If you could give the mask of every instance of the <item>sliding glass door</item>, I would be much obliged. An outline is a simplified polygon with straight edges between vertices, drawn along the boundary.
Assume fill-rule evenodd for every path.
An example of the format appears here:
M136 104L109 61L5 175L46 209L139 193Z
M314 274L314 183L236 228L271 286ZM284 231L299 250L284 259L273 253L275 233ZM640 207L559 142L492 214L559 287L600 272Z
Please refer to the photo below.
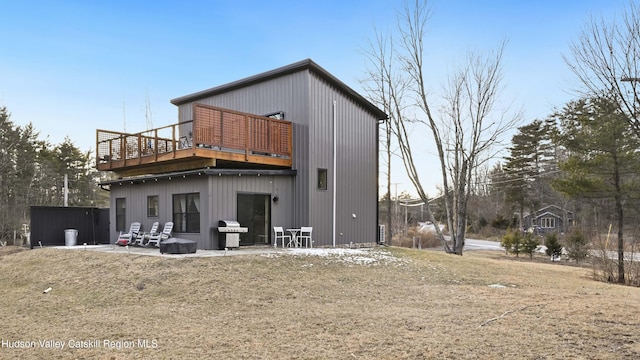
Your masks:
M270 200L271 196L268 194L237 193L237 220L242 227L248 227L248 232L240 234L240 245L265 245L270 244Z

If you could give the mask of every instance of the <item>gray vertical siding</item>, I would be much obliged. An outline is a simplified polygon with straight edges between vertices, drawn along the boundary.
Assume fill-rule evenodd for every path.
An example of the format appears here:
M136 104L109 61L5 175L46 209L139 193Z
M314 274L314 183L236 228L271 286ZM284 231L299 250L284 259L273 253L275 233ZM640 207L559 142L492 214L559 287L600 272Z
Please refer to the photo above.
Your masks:
M219 220L237 218L237 194L241 193L262 194L269 195L272 199L274 195L278 195L279 199L277 203L271 202L271 226L280 226L289 227L293 226L291 209L293 204L292 188L293 178L288 176L209 176L209 205L210 211L207 220L211 227L216 227ZM203 244L203 248L217 248L217 234L214 230L208 234L208 244ZM247 226L245 223L240 225Z
M307 70L286 75L253 85L251 87L236 89L229 92L198 100L197 103L220 107L259 115L263 115L279 111L285 111L285 119L293 123L293 168L299 171L294 183L294 196L297 200L293 205L293 213L292 226L306 226L309 222L310 217L309 208L309 184L311 180L309 170L310 149L308 145L309 133L309 126L311 111L309 106L310 92L309 85L311 73ZM192 120L192 103L179 105L180 121Z
M292 227L296 224L292 221L293 195L293 176L228 176L202 175L183 178L163 179L156 181L152 179L143 183L137 182L133 184L127 181L111 184L111 198L115 204L115 198L126 198L127 208L127 228L131 222L137 221L141 222L143 231L150 229L154 221L158 221L162 224L173 219L172 200L173 194L194 193L200 193L200 233L173 233L176 237L198 241L198 249L217 249L217 233L211 230L216 227L219 220L228 219L237 219L237 193L247 193L268 194L272 199L275 194L279 196L279 201L271 204L272 226ZM147 217L147 198L151 195L159 195L159 215L156 219ZM115 228L115 221L111 221L111 243L115 242L119 233ZM112 207L112 219L115 219L115 211Z
M311 109L311 135L309 141L310 152L313 156L309 162L311 176L309 180L311 217L318 240L327 246L332 242L333 210L333 190L336 186L336 244L375 242L377 217L376 210L377 195L376 184L377 175L376 150L376 135L377 119L342 93L319 77L313 76L312 80ZM317 190L317 168L328 168L329 187L327 191ZM336 100L336 135L337 169L333 169L333 100ZM332 182L336 170L336 184Z
M123 181L120 183L115 183L111 185L111 195L112 203L115 203L115 198L126 198L126 217L127 229L131 222L137 221L141 222L143 232L150 229L154 221L159 221L161 226L168 221L173 221L172 194L193 193L200 193L201 215L201 229L203 225L203 219L206 219L208 215L208 208L204 206L204 201L203 197L206 193L207 187L206 176L201 177L189 177L185 179L179 178L170 180L166 179L159 179L157 182L152 179L143 183L137 182L133 184L127 181ZM147 217L147 196L158 195L159 205L159 216L152 218ZM119 232L115 230L115 221L111 220L111 242L114 243L118 236ZM187 239L199 240L201 234L180 234L179 237ZM115 219L115 212L112 208L112 219Z

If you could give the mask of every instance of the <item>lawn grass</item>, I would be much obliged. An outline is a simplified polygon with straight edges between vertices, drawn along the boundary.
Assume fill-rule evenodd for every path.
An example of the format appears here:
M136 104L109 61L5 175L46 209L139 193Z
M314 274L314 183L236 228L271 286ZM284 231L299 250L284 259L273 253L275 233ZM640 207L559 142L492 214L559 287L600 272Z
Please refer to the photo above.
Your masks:
M50 249L41 249L16 252L10 248L0 248L0 317L2 324L0 338L3 342L37 342L34 348L0 347L0 359L78 359L201 359L281 359L285 358L322 359L640 359L640 288L612 285L591 280L591 269L515 260L497 252L467 252L461 257L438 252L393 248L378 248L355 254L320 256L280 254L177 259L136 255ZM69 348L69 340L99 343L99 347L79 349ZM64 350L41 347L40 340L56 340L65 344Z

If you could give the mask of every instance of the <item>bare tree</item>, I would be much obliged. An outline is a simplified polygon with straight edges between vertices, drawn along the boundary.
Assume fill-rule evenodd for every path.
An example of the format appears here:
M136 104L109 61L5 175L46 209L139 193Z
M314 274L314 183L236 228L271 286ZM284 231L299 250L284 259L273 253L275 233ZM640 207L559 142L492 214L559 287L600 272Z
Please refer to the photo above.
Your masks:
M417 170L413 165L411 146L408 140L409 132L404 122L413 122L406 114L410 107L404 102L409 98L410 80L407 73L399 70L398 66L402 66L400 58L394 48L394 42L391 36L386 37L376 32L375 42L370 42L370 49L366 52L370 66L367 72L367 79L363 82L366 91L372 101L377 105L383 108L389 117L385 120L386 135L387 175L388 201L390 210L391 188L390 171L391 157L395 154L392 150L392 146L397 146L407 171L414 171L414 176L409 176L419 193L420 198L427 203L428 195L424 191L417 174ZM430 207L426 206L426 215L435 225L436 221ZM444 238L438 226L436 229L445 246ZM391 216L389 218L389 230L391 230ZM396 140L397 144L392 145L392 139Z
M582 86L579 90L582 96L587 97L597 96L611 98L618 105L620 110L625 114L636 135L640 136L640 44L640 8L631 1L628 7L624 10L619 19L609 22L602 18L591 18L584 27L576 41L570 45L570 56L564 56L565 61L576 76Z
M434 141L439 160L442 180L442 186L450 238L448 242L437 226L436 231L448 253L462 254L467 224L467 205L474 186L476 169L494 156L492 152L504 133L513 128L520 118L520 114L509 115L505 112L495 115L502 84L501 65L505 42L501 43L497 51L484 55L470 53L465 64L450 77L444 91L444 109L439 118L432 110L432 100L429 96L425 76L424 49L425 27L431 15L426 1L416 0L412 8L407 3L398 18L400 41L398 51L391 47L378 46L369 56L375 70L368 72L380 74L386 91L377 95L386 96L387 108L406 170L419 196L426 205L430 203L429 195L425 192L420 180L420 172L414 159L416 155L413 150L407 126L413 123L430 132ZM426 214L432 222L436 222L431 208L427 205ZM387 64L383 70L380 64ZM397 61L398 66L394 66L393 61Z
M390 51L388 51L392 43L391 39L381 35L376 31L375 41L369 41L370 49L366 50L366 55L372 65L367 71L365 79L360 81L369 97L375 105L382 109L388 114L392 113L391 105L389 97L391 82L388 76L391 72L393 58L389 57ZM392 155L394 155L392 139L395 135L392 115L383 121L384 131L384 138L381 142L384 159L387 191L386 198L387 213L386 236L388 241L392 241L393 235L392 227L391 168Z

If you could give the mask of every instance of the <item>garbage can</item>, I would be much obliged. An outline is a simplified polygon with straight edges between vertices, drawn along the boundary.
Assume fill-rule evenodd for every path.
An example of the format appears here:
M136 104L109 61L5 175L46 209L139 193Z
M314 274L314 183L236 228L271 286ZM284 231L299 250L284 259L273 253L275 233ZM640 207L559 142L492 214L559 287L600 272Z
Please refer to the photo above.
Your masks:
M65 229L65 246L75 246L77 242L78 230L74 229Z

